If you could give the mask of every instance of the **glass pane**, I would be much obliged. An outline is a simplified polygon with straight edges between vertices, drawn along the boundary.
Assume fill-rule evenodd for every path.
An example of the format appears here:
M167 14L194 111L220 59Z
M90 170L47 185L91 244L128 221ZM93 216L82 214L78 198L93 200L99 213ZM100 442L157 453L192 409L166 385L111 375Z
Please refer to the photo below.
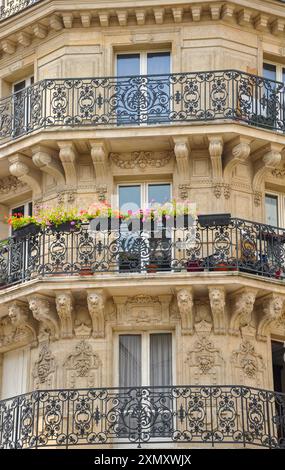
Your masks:
M139 75L140 73L140 54L122 54L117 56L117 76L121 76L123 77L131 75Z
M28 204L28 215L31 216L33 215L33 204L34 203L30 202Z
M15 93L19 91L24 89L26 86L26 84L25 80L22 81L14 85L14 91Z
M276 81L276 66L271 64L264 63L263 66L263 74L264 78Z
M148 187L148 204L150 205L154 203L157 203L162 204L171 200L170 188L170 184L149 184Z
M266 195L265 198L265 203L266 219L266 223L270 225L277 226L278 226L278 197L276 196L270 195Z
M23 215L25 215L25 206L23 205L12 209L11 213L13 214L11 215L19 214L19 213Z
M171 333L164 333L160 334L150 334L150 386L165 386L172 385L172 337Z
M141 386L141 366L142 368L141 359L141 335L119 335L119 387L126 387Z
M132 185L128 186L120 186L119 189L119 208L122 212L126 212L129 210L135 211L139 209L141 206L141 186L139 185Z
M150 74L169 74L170 72L170 53L168 52L160 52L158 53L148 53L147 56L147 73Z

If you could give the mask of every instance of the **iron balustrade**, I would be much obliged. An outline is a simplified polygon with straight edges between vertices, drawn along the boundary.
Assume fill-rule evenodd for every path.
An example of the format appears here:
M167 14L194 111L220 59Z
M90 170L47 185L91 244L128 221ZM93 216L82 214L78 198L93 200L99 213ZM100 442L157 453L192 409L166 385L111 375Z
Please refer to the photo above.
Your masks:
M284 116L285 106L284 84L236 70L217 71L120 77L53 79L45 79L0 100L0 139L5 140L28 134L36 130L59 126L63 127L108 126L172 124L221 120L232 120L263 128L284 132L285 128Z
M33 5L38 3L43 0L4 0L4 4L0 6L0 22L24 10Z
M162 442L193 445L239 445L245 447L285 448L285 395L276 392L236 385L230 386L187 386L178 386L84 389L55 390L37 391L5 400L0 401L0 448L10 449L17 448L73 448L77 446L96 446L126 444L140 446Z
M150 273L163 272L167 273L186 272L190 273L236 271L279 280L285 279L285 229L236 218L228 218L223 223L199 221L191 225L164 228L160 230L156 227L141 225L136 231L131 223L122 225L118 229L97 227L91 230L90 224L83 224L68 231L65 227L56 229L52 228L41 229L38 233L19 234L0 242L0 286L4 287L33 279L59 275L98 275L106 273L122 274L133 273Z

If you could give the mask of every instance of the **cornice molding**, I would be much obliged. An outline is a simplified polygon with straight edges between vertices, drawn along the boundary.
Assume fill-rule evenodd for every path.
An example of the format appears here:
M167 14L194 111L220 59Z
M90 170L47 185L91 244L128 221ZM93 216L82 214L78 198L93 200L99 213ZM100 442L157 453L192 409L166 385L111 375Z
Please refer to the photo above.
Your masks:
M166 0L155 6L151 0L145 2L144 7L138 8L133 2L125 0L120 9L117 2L110 3L102 8L100 2L96 3L85 1L83 6L74 1L56 0L48 2L42 0L15 14L0 21L0 49L4 53L10 55L16 53L18 45L27 47L36 39L44 39L50 31L58 32L63 29L80 28L88 28L93 26L105 28L112 27L126 27L135 21L138 26L189 23L197 23L205 21L219 21L264 33L272 34L278 38L285 38L285 7L280 3L243 0L233 0L229 2L224 2L213 0L191 0L182 2L178 8L175 0ZM76 15L72 14L76 10Z

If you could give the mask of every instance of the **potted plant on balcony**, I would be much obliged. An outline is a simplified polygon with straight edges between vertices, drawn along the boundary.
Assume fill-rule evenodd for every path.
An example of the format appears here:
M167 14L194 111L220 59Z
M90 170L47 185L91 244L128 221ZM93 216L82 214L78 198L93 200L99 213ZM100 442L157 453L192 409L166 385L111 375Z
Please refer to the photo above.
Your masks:
M8 223L12 228L14 237L18 238L23 237L30 235L32 236L38 234L41 228L40 224L34 216L25 216L20 213L16 213L18 214L13 214L8 217Z
M39 211L37 215L37 219L42 226L47 227L53 232L73 232L79 229L81 225L82 221L82 214L78 212L76 208L67 209L61 206L49 209L43 209Z

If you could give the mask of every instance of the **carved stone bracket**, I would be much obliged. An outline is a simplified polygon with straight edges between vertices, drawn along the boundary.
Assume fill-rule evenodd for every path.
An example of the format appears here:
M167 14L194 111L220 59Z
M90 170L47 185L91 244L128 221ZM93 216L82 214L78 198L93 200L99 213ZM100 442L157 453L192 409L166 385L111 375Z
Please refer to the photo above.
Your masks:
M73 143L69 141L59 141L58 144L60 150L59 155L65 174L66 185L73 187L76 187L77 181L77 167L76 163L77 157L77 153Z
M194 321L193 308L194 305L192 287L188 288L176 289L177 301L178 307L181 319L181 326L182 334L193 334Z
M73 324L74 302L73 295L69 292L60 292L56 294L56 307L58 315L60 319L61 327L61 338L71 338L73 335Z
M50 339L59 339L59 329L58 318L52 300L48 297L43 296L39 294L35 294L28 298L29 303L29 307L33 314L34 318L40 322L39 336L38 338L40 342L44 341L48 341Z
M2 352L29 344L36 347L37 343L36 323L31 317L28 306L25 302L14 300L8 307L8 315L0 320L0 352Z
M259 321L257 329L257 338L260 340L266 340L269 334L272 327L277 323L281 321L285 324L284 305L285 295L273 294L269 295L262 299L259 305L261 308L261 312L259 312Z
M239 334L241 328L246 326L251 325L252 319L252 315L254 307L256 297L258 290L253 288L244 288L243 290L238 292L233 296L232 300L232 304L231 308L232 314L230 321L229 329L229 333L235 335Z
M240 137L231 142L230 146L227 145L225 149L225 154L226 154L224 162L224 180L230 182L234 168L241 163L246 162L251 152L250 143L251 141L248 139Z
M271 144L264 147L253 154L253 158L256 160L253 166L254 172L253 180L252 182L253 192L262 192L264 185L264 181L266 173L271 169L274 169L274 167L278 166L281 160L281 147L279 146L277 147Z
M92 323L92 333L93 337L99 338L103 338L105 335L105 301L106 301L103 289L94 289L90 290L87 290L87 301L89 313L91 317Z
M54 178L58 185L65 186L65 179L63 170L61 164L54 157L53 153L50 149L43 146L37 146L32 148L33 160L34 164L44 172L45 172Z
M32 169L30 165L31 163L29 158L19 153L9 157L9 170L12 175L18 178L21 182L26 184L32 189L34 198L41 196L41 173L34 169Z
M174 151L176 159L177 164L178 172L182 177L183 175L183 179L189 179L190 175L190 155L191 149L189 145L188 138L174 138Z
M109 173L110 173L109 169L108 156L109 153L105 142L100 142L92 141L90 142L91 148L91 155L95 171L96 179L97 184L105 183L108 179Z
M226 304L225 291L224 287L214 286L209 288L209 295L210 303L212 314L214 329L215 334L224 334L226 329L226 315L225 308Z
M212 174L213 182L216 183L221 183L223 178L222 163L223 144L223 140L222 136L215 136L207 138L209 139L209 153L211 161L212 167Z

